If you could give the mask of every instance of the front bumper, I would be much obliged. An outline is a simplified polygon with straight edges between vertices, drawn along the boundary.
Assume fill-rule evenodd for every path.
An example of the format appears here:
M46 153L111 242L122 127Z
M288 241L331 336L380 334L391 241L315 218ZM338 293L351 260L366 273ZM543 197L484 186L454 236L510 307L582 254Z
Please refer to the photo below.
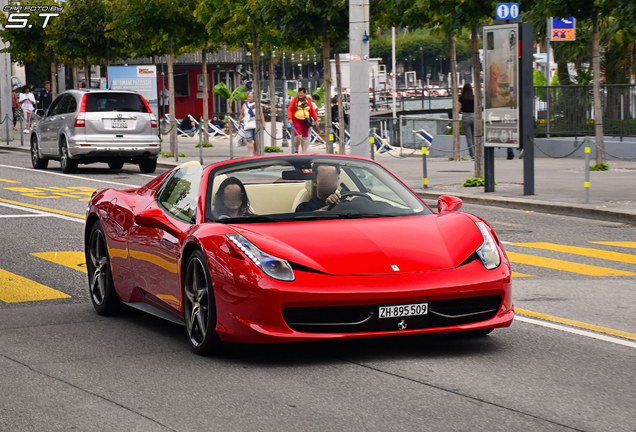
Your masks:
M505 261L495 270L486 270L480 262L475 261L459 268L411 274L360 276L337 276L297 271L295 282L282 282L263 276L254 285L237 283L243 278L220 278L215 281L215 297L217 304L217 332L222 340L247 343L267 343L388 336L486 329L510 326L514 316L511 294L511 276L509 264ZM416 303L429 302L429 315L379 319L378 306ZM321 323L321 311L326 311Z

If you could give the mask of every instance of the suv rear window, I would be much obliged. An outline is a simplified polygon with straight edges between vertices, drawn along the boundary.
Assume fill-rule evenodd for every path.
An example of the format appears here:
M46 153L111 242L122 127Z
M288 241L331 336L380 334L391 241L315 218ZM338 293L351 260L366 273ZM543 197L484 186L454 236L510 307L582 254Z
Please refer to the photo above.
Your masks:
M146 106L140 96L141 95L130 93L88 93L86 103L86 112L108 112L112 111L125 112L137 112L148 113Z

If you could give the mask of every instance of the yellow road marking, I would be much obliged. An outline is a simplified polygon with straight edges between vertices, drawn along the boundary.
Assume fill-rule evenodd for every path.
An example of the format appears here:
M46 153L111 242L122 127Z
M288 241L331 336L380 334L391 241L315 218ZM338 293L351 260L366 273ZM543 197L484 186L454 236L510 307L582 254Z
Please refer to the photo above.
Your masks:
M524 315L542 319L563 324L598 332L620 337L633 340L636 340L636 334L626 332L605 327L595 325L573 320L558 317L545 314L522 309L515 307L515 312Z
M517 272L513 272L511 273L512 277L535 277L532 275L530 275Z
M7 303L47 300L51 299L70 298L70 296L64 293L23 277L4 270L0 269L0 300Z
M636 264L636 255L633 255L596 249L547 243L543 242L538 242L534 243L507 243L514 245L533 248L562 252L584 256L609 260L632 264Z
M0 202L3 202L20 206L46 211L59 214L76 217L81 219L85 219L84 215L77 214L63 211L44 207L39 206L25 203L17 202L0 198Z
M9 183L22 183L19 181L4 179L0 178L0 182L1 181Z
M608 268L583 264L561 260L546 258L530 255L506 251L506 254L511 262L559 270L591 276L627 276L636 275L636 273L629 272Z
M63 265L68 267L85 273L87 272L84 252L67 251L65 252L49 252L31 253L31 255L38 257L57 264Z
M636 242L630 241L590 241L590 243L599 244L603 245L614 246L630 248L636 248Z

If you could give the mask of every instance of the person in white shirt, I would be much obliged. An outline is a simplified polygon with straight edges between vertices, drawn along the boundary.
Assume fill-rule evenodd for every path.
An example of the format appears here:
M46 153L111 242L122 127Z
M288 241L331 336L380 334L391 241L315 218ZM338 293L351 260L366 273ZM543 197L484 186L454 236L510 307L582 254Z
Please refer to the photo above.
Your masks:
M23 92L20 96L19 103L23 111L24 121L24 133L29 133L32 112L34 111L36 102L34 95L30 92L30 88L26 84L23 88Z
M242 126L244 130L245 136L250 157L255 156L256 154L256 118L255 109L256 105L254 101L254 93L248 93L247 100L243 105L238 123L243 123ZM261 120L264 128L265 124L263 111L261 106Z

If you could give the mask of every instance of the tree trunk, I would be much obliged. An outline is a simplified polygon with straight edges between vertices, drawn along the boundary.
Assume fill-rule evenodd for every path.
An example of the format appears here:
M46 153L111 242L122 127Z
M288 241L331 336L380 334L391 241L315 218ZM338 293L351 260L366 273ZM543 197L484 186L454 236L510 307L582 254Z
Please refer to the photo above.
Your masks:
M599 37L599 12L597 8L593 14L592 52L593 78L594 119L596 144L596 164L599 165L605 162L603 135L603 117L601 104L600 87L600 60Z
M569 73L566 61L560 60L562 61L557 62L557 70L559 81L559 85L571 85L572 83L569 76Z
M337 42L334 44L335 54L336 80L337 93L338 99L338 117L339 129L338 127L339 135L339 154L346 154L345 130L344 111L342 95L341 65L339 53L339 46ZM327 111L327 108L324 110Z
M452 112L453 138L453 158L456 162L461 160L460 143L460 132L459 111L459 107L457 91L456 59L456 51L454 39L452 33L449 33L450 64L451 82Z
M51 54L51 89L52 97L54 100L57 96L57 85L56 74L57 70L56 63L55 52L52 51Z
M73 59L72 62L72 77L73 89L77 89L78 88L77 69L76 59Z
M323 57L324 81L325 113L325 132L326 152L330 154L334 153L333 144L330 138L331 125L332 121L331 116L331 111L326 104L330 104L331 94L331 85L332 83L330 65L330 57L329 40L326 31L323 35Z
M474 163L474 175L478 177L483 174L483 158L482 135L482 94L480 74L479 43L479 39L477 31L477 27L471 27L471 34L472 61L473 75L473 83L475 103L474 122L474 142L475 146L474 151L475 158Z
M261 83L260 79L261 75L259 64L260 55L258 45L258 38L257 29L252 29L252 41L253 45L252 50L252 56L254 72L253 76L254 86L254 100L256 104L256 132L257 130L256 139L256 155L260 156L264 153L262 136L261 131L262 127L261 108L261 103L260 99L261 91Z
M176 119L175 106L174 78L173 61L172 34L168 34L168 51L167 55L168 71L169 102L169 108L170 118L172 126L170 134L170 152L174 155L175 161L178 161L178 154L177 131L178 124Z
M276 102L275 85L274 62L274 51L270 52L269 71L270 102L270 126L271 146L276 148L276 139L277 113Z
M201 126L203 135L203 139L204 143L208 144L209 142L208 119L209 117L208 96L208 89L207 66L207 49L205 46L202 50L202 68L203 84L202 88L203 96L203 117L201 122Z
M85 88L90 89L90 66L88 62L88 57L84 55L84 69L85 79L84 77Z

